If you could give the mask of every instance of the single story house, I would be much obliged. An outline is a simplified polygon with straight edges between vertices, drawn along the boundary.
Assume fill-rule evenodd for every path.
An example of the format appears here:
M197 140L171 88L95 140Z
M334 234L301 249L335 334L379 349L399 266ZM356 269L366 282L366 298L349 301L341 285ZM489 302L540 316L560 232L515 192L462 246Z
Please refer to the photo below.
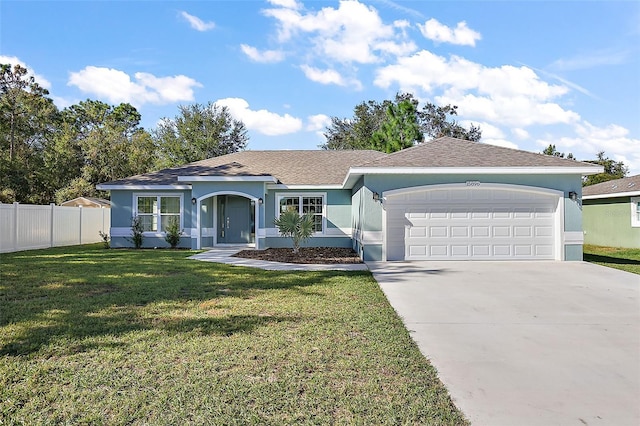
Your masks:
M539 154L451 138L444 137L390 154L368 150L244 151L101 184L98 189L112 191L111 242L113 247L130 246L132 216L140 218L144 226L144 245L165 246L163 229L170 217L177 217L185 234L180 245L195 249L228 245L246 245L259 249L290 246L290 241L280 236L273 222L280 212L290 209L315 216L315 234L307 244L314 246L353 247L364 260L515 260L530 259L581 260L583 239L580 199L582 176L602 172L601 166Z
M585 243L604 246L632 248L640 248L640 174L629 177L608 181L583 188L583 217L585 237Z
M89 197L82 196L64 202L59 205L64 206L74 207L93 208L110 208L111 204L109 200L101 199L103 198Z

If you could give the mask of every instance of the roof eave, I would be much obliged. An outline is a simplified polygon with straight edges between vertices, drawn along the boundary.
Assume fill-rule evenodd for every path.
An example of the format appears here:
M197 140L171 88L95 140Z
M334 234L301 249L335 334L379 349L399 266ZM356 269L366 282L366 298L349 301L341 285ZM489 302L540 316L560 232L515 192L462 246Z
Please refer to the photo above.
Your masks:
M623 192L615 193L600 194L588 195L583 195L582 198L583 200L602 199L610 198L633 197L640 196L640 190L638 191Z
M340 189L344 189L344 186L341 184L285 184L279 183L281 184L269 184L265 187L269 190L317 190Z
M115 190L190 190L192 189L190 184L177 185L175 184L98 184L95 189L108 191Z
M271 175L257 176L199 176L178 176L178 181L181 182L247 182L266 182L277 183L277 179Z

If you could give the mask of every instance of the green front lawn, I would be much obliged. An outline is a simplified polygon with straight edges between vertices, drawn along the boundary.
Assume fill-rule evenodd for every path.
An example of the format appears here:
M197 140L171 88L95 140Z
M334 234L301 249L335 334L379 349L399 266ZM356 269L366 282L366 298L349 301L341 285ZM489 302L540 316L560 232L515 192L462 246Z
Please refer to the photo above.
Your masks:
M456 409L429 363L424 359L401 322L368 272L272 272L187 260L189 252L165 250L104 250L98 244L0 255L0 424L215 424L234 425L257 424L466 424L463 415Z
M584 245L583 251L584 251L583 260L609 267L623 270L629 272L640 274L640 249L618 248L606 247L590 245Z

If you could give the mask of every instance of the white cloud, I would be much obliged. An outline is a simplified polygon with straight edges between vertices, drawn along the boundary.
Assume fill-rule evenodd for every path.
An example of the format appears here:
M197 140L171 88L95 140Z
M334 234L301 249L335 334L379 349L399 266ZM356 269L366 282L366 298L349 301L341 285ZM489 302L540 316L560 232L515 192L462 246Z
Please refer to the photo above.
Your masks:
M496 126L487 122L475 122L467 120L461 120L459 124L468 129L473 125L480 128L482 132L482 137L481 142L492 145L515 149L519 149L518 145L505 138L505 134L503 130Z
M211 30L215 28L215 23L211 21L205 22L199 18L184 11L181 11L180 14L184 19L188 21L188 22L192 28L198 31L203 32Z
M256 62L265 63L275 63L284 60L285 56L284 52L277 50L268 50L260 51L256 48L245 44L241 44L241 50L252 60Z
M453 104L459 106L459 113L465 117L517 127L524 127L535 124L571 123L580 119L579 115L551 101L569 92L569 88L559 85L552 85L540 79L533 70L525 66L517 67L506 65L499 67L488 67L454 55L448 59L423 49L411 56L399 58L396 64L379 68L376 73L374 84L385 89L396 83L402 91L415 92L422 90L433 97L434 92L441 93L434 99L440 104Z
M334 84L340 86L348 86L360 91L363 87L359 81L352 79L346 79L338 72L332 69L322 70L306 65L302 65L301 68L307 78L312 81L327 85L330 84Z
M553 143L559 151L572 152L578 159L595 159L598 152L604 151L605 155L618 161L623 161L630 169L631 174L640 174L640 139L629 137L629 130L616 124L611 124L604 127L598 127L586 121L581 121L574 126L575 135L560 137L547 136L536 141L539 146L545 147Z
M346 83L340 74L336 71L332 69L322 70L306 65L302 65L301 68L307 78L313 81L323 84L334 84L345 87Z
M578 55L564 59L559 59L553 62L550 66L550 68L562 71L589 69L602 66L606 66L622 64L627 62L631 56L631 52L624 50L616 50L609 49L605 50L600 50L590 51L589 53Z
M231 114L231 115L240 120L246 125L247 129L254 130L262 134L270 136L284 135L297 132L302 129L302 120L294 117L288 114L281 115L263 109L259 110L251 110L247 101L241 98L225 98L214 102L220 106L226 106Z
M517 138L521 140L525 140L530 138L530 136L529 132L524 129L520 128L511 128L511 133Z
M480 33L469 28L464 20L458 23L455 29L452 29L433 18L426 21L424 25L417 24L423 36L436 42L441 42L459 45L475 46L476 41L481 39L481 35Z
M391 1L392 0L378 0L378 2L397 10L412 16L422 19L424 18L424 15L420 12L414 9L409 8L399 4L399 3Z
M301 5L295 0L267 0L269 3L275 6L289 9L293 9L296 10L301 8Z
M36 82L43 88L50 90L51 88L51 83L45 78L43 76L36 73L35 72L32 67L29 66L18 58L19 57L11 56L0 55L0 64L11 64L12 68L16 65L20 65L21 67L26 68L28 72L26 76L33 76Z
M514 143L510 141L503 139L492 139L490 138L486 139L483 137L481 142L487 144L513 149L517 149L520 147Z
M411 41L404 40L402 24L392 25L384 24L378 13L374 8L356 1L343 1L339 3L338 8L324 7L320 11L305 13L295 9L283 7L266 9L262 13L277 20L279 41L283 43L292 40L294 35L304 33L312 35L311 47L316 56L343 63L357 63L366 64L378 62L381 54L397 55L399 51L405 53L415 50L415 45ZM396 34L397 28L401 34Z
M318 114L316 115L312 115L307 118L307 123L306 130L311 131L317 131L324 130L331 122L331 118L324 114Z
M458 123L465 128L470 129L471 125L473 125L480 128L482 132L482 139L484 142L485 138L492 139L498 139L505 138L504 132L499 128L489 123L485 122L478 122L467 120L462 120Z
M122 71L109 68L88 66L79 71L70 73L68 85L78 87L82 92L95 95L112 103L128 102L136 106L140 106L146 103L161 104L194 100L194 88L203 86L194 79L181 75L169 77L157 77L151 74L138 72L134 76L136 81L132 81L129 75Z
M63 109L78 103L82 100L76 99L71 100L73 99L63 97L55 96L49 96L53 101L56 106L60 109Z

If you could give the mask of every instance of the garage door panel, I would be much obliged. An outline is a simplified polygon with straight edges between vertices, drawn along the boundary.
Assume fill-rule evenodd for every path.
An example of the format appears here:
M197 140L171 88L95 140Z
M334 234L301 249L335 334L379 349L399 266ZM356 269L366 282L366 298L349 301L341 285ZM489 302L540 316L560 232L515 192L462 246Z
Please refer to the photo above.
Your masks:
M469 235L469 227L467 226L451 226L450 229L450 233L452 238L467 238Z
M511 245L494 245L493 248L493 256L496 257L511 257L512 255Z
M429 231L430 229L429 236L432 238L446 238L449 236L448 227L446 226L433 226L429 227ZM426 231L425 234L426 236Z
M531 245L515 245L514 247L515 251L514 249L515 256L523 256L528 257L532 256L533 252L533 249Z
M427 191L421 196L414 193L410 199L393 196L387 198L385 207L387 211L387 259L395 260L497 259L553 259L555 254L555 220L557 200L556 196L509 190L482 190L473 188L464 190L447 190Z
M537 226L533 229L535 229L535 236L538 237L553 237L553 227L549 226Z
M490 228L487 226L472 226L471 229L471 234L472 238L478 238L489 237L490 233Z
M470 218L470 212L465 210L459 209L457 209L452 211L449 215L450 219L456 220L460 220L461 219L466 220Z
M492 229L494 238L511 238L512 236L511 227L509 226L493 226Z
M451 257L462 258L460 257L465 258L469 257L469 246L467 245L451 245Z
M515 238L528 238L532 236L532 230L530 226L514 226L513 229L513 234Z
M408 228L409 232L409 237L412 238L426 237L427 233L427 227L425 226L413 226ZM433 232L433 227L432 230Z

